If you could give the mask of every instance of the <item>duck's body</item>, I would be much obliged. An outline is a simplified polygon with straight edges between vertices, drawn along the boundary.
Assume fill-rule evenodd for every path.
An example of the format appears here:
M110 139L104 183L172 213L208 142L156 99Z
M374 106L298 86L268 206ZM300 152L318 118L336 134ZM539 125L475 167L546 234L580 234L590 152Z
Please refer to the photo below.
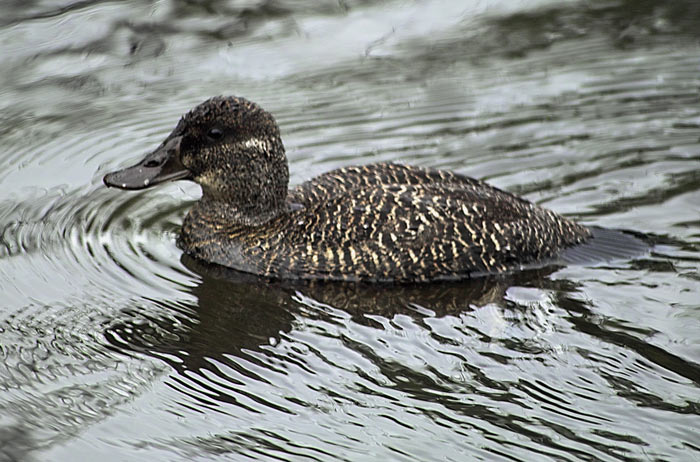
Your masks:
M562 249L584 241L590 234L588 229L520 198L476 180L449 172L386 163L339 169L319 176L290 191L285 211L262 225L252 226L235 223L205 202L200 202L188 213L183 225L180 244L187 253L200 259L260 275L287 278L313 278L338 280L413 281L456 279L511 270L525 264L552 259Z
M519 197L472 178L445 171L385 163L333 170L288 191L288 170L278 128L271 116L253 103L239 98L212 98L188 113L161 146L138 165L104 177L107 185L138 190L169 179L192 179L202 185L203 195L184 220L179 244L186 253L205 261L264 276L288 278L378 281L421 281L457 279L512 270L523 266L556 259L562 252L591 239L591 230Z

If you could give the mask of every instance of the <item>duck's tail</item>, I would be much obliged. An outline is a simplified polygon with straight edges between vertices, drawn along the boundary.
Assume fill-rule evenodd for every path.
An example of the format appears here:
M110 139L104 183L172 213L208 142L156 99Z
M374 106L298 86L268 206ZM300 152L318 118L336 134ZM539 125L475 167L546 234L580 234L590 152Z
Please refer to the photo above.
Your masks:
M610 229L598 227L591 227L592 237L583 243L567 249L562 252L559 257L559 261L565 264L586 264L599 263L613 260L626 259L641 256L649 252L652 245L644 240L643 235L635 234L629 231Z

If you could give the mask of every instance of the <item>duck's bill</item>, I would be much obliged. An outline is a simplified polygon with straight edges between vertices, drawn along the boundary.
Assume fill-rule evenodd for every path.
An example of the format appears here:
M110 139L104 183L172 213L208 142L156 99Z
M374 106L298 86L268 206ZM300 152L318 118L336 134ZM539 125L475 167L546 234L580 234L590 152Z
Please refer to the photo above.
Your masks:
M156 150L149 154L139 163L121 170L110 173L104 176L103 180L106 186L129 190L138 190L147 188L164 182L191 178L191 173L181 164L179 152L181 137L176 137L168 140Z

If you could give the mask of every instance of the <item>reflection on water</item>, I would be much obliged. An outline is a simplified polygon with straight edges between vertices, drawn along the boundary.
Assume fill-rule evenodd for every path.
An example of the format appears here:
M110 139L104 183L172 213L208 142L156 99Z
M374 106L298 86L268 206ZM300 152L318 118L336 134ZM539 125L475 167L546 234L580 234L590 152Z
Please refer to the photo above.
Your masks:
M121 348L153 354L160 351L178 358L171 366L179 370L197 370L205 365L206 359L218 358L227 353L234 354L246 350L257 350L261 345L278 344L280 336L291 331L295 315L332 320L334 313L342 313L355 323L381 328L375 317L391 318L397 315L414 316L418 319L451 315L456 316L480 306L502 300L508 287L525 283L543 286L558 285L544 278L554 269L544 269L505 276L482 278L471 281L424 285L411 285L336 283L313 281L269 281L222 267L206 264L183 254L182 263L201 278L197 285L187 290L197 299L185 307L177 305L163 307L169 311L180 313L181 321L175 325L169 318L161 320L154 319L146 312L127 310L123 317L131 322L119 322L109 327L106 337L112 344Z
M700 289L700 83L696 2L613 1L602 4L537 2L418 2L174 1L162 2L10 2L0 20L0 139L0 292L0 460L405 460L690 460L699 457L698 293ZM174 244L183 215L200 193L195 185L179 184L141 193L110 192L100 185L103 173L131 163L159 143L181 114L206 97L234 93L258 102L278 117L287 147L293 184L341 165L388 160L452 169L485 180L589 224L634 229L654 237L654 252L636 259L589 266L556 267L453 284L413 286L304 283L262 280L188 259Z

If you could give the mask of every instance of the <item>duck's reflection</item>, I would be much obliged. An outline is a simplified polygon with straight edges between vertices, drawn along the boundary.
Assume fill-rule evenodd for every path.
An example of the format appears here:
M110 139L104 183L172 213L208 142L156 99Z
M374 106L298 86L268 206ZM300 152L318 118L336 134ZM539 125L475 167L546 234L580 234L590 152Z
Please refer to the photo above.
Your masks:
M270 281L215 265L206 264L185 255L181 260L187 268L201 276L201 282L190 290L196 299L195 303L156 301L163 309L160 316L141 310L129 310L121 319L106 330L105 335L112 345L124 353L138 352L157 357L165 361L178 371L208 369L212 359L221 361L225 355L240 355L245 350L257 350L266 345L276 344L280 337L294 328L294 320L303 317L333 317L332 313L339 311L349 314L354 322L370 325L375 322L370 314L390 318L399 313L414 317L455 315L494 302L502 302L506 290L514 285L544 287L569 284L565 281L554 281L546 277L556 268L549 268L451 283L408 285L379 285L348 283Z
M112 347L125 354L140 353L159 358L179 373L200 373L206 371L218 374L216 363L224 363L246 376L260 380L231 356L243 357L247 362L258 361L250 352L277 343L284 334L294 330L295 320L306 318L338 317L338 311L347 319L349 314L354 322L371 325L379 315L388 318L401 314L416 318L455 315L492 303L518 308L505 298L508 288L515 286L535 287L553 292L554 303L574 315L566 317L575 329L606 343L611 343L635 352L653 363L698 383L700 375L698 365L636 338L633 334L601 327L597 316L585 302L571 297L577 290L576 284L570 280L550 278L554 267L452 283L409 285L375 285L342 283L274 282L200 262L184 256L182 262L192 271L201 276L201 282L190 290L196 299L195 303L157 302L163 309L156 315L148 310L154 307L125 311L120 322L106 328L105 335ZM233 398L218 396L225 401Z

